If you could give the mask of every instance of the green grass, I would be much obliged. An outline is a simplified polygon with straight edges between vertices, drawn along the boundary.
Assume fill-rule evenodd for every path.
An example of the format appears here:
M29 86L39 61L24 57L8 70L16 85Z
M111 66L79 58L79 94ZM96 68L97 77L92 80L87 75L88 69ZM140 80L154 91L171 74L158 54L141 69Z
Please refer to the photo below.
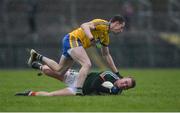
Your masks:
M41 111L45 112L46 111L78 111L95 111L99 112L104 111L147 111L149 112L160 111L164 112L169 111L180 111L180 69L125 69L120 71L124 75L133 75L137 82L137 86L135 89L124 91L122 95L114 96L86 96L82 97L76 96L54 97L17 97L13 95L17 92L22 91L29 89L37 91L41 90L42 91L51 91L59 89L65 86L55 79L53 79L45 76L41 77L37 77L35 71L29 70L0 70L0 112L11 111L20 111L18 112L35 111L39 112Z

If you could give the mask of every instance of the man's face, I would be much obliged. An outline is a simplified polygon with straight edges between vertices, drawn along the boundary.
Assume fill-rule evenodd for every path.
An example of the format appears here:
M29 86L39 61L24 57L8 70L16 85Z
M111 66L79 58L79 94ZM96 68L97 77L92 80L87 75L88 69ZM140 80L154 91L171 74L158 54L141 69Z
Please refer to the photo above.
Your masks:
M117 87L123 89L129 89L132 85L132 79L130 78L121 78L123 79L119 79L117 82Z
M123 30L125 26L125 22L119 23L119 21L116 21L110 24L110 31L115 32L113 33L118 33L123 32Z

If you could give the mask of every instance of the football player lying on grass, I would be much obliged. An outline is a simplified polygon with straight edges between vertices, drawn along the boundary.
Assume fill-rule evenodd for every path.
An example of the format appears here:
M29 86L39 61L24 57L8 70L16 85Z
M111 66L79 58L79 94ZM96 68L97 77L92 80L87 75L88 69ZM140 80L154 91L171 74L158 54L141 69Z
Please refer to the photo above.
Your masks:
M131 77L126 77L120 78L115 74L110 71L106 71L102 72L92 72L88 74L88 77L87 77L83 86L83 94L86 95L94 95L109 94L118 95L116 94L121 94L122 91L125 90L132 88L134 88L136 84L135 80ZM51 70L48 66L40 64L41 63L35 62L34 61L34 65L31 66L34 68L39 69L45 74L49 76L57 79L65 83L67 86L66 88L58 90L52 92L38 91L29 91L21 92L14 95L19 96L62 96L75 95L75 88L73 88L76 82L79 75L79 74L77 71L70 69L66 72L64 76L58 74L58 72L55 73L55 72Z

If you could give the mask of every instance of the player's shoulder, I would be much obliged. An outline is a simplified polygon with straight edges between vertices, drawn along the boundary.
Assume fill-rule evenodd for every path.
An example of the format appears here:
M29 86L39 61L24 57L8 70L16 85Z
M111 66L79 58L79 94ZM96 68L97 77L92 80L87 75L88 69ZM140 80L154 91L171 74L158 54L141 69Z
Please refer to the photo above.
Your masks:
M105 77L105 76L112 77L115 79L119 79L119 77L111 71L104 71L103 73L102 71L102 76Z
M104 19L97 18L92 20L94 22L108 22L108 21Z
M94 19L90 22L92 22L96 25L108 25L110 23L106 20L102 19Z

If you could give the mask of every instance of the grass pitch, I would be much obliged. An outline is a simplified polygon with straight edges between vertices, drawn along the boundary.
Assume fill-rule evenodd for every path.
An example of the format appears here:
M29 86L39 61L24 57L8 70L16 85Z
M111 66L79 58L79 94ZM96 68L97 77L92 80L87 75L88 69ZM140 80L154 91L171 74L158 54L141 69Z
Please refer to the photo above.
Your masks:
M46 76L40 77L36 76L36 71L30 70L0 70L0 112L10 111L19 112L25 112L34 111L41 112L41 111L45 112L66 111L70 112L72 111L76 112L85 111L91 112L95 111L99 112L108 111L121 111L125 112L130 111L146 111L150 112L159 111L165 112L168 111L180 111L180 69L125 69L120 72L125 76L129 75L133 75L137 82L136 88L123 92L122 95L114 96L85 96L81 97L77 96L52 97L18 97L14 96L15 93L21 91L28 90L28 89L36 91L51 91L59 89L64 87L64 84L62 84L58 81L52 78Z

